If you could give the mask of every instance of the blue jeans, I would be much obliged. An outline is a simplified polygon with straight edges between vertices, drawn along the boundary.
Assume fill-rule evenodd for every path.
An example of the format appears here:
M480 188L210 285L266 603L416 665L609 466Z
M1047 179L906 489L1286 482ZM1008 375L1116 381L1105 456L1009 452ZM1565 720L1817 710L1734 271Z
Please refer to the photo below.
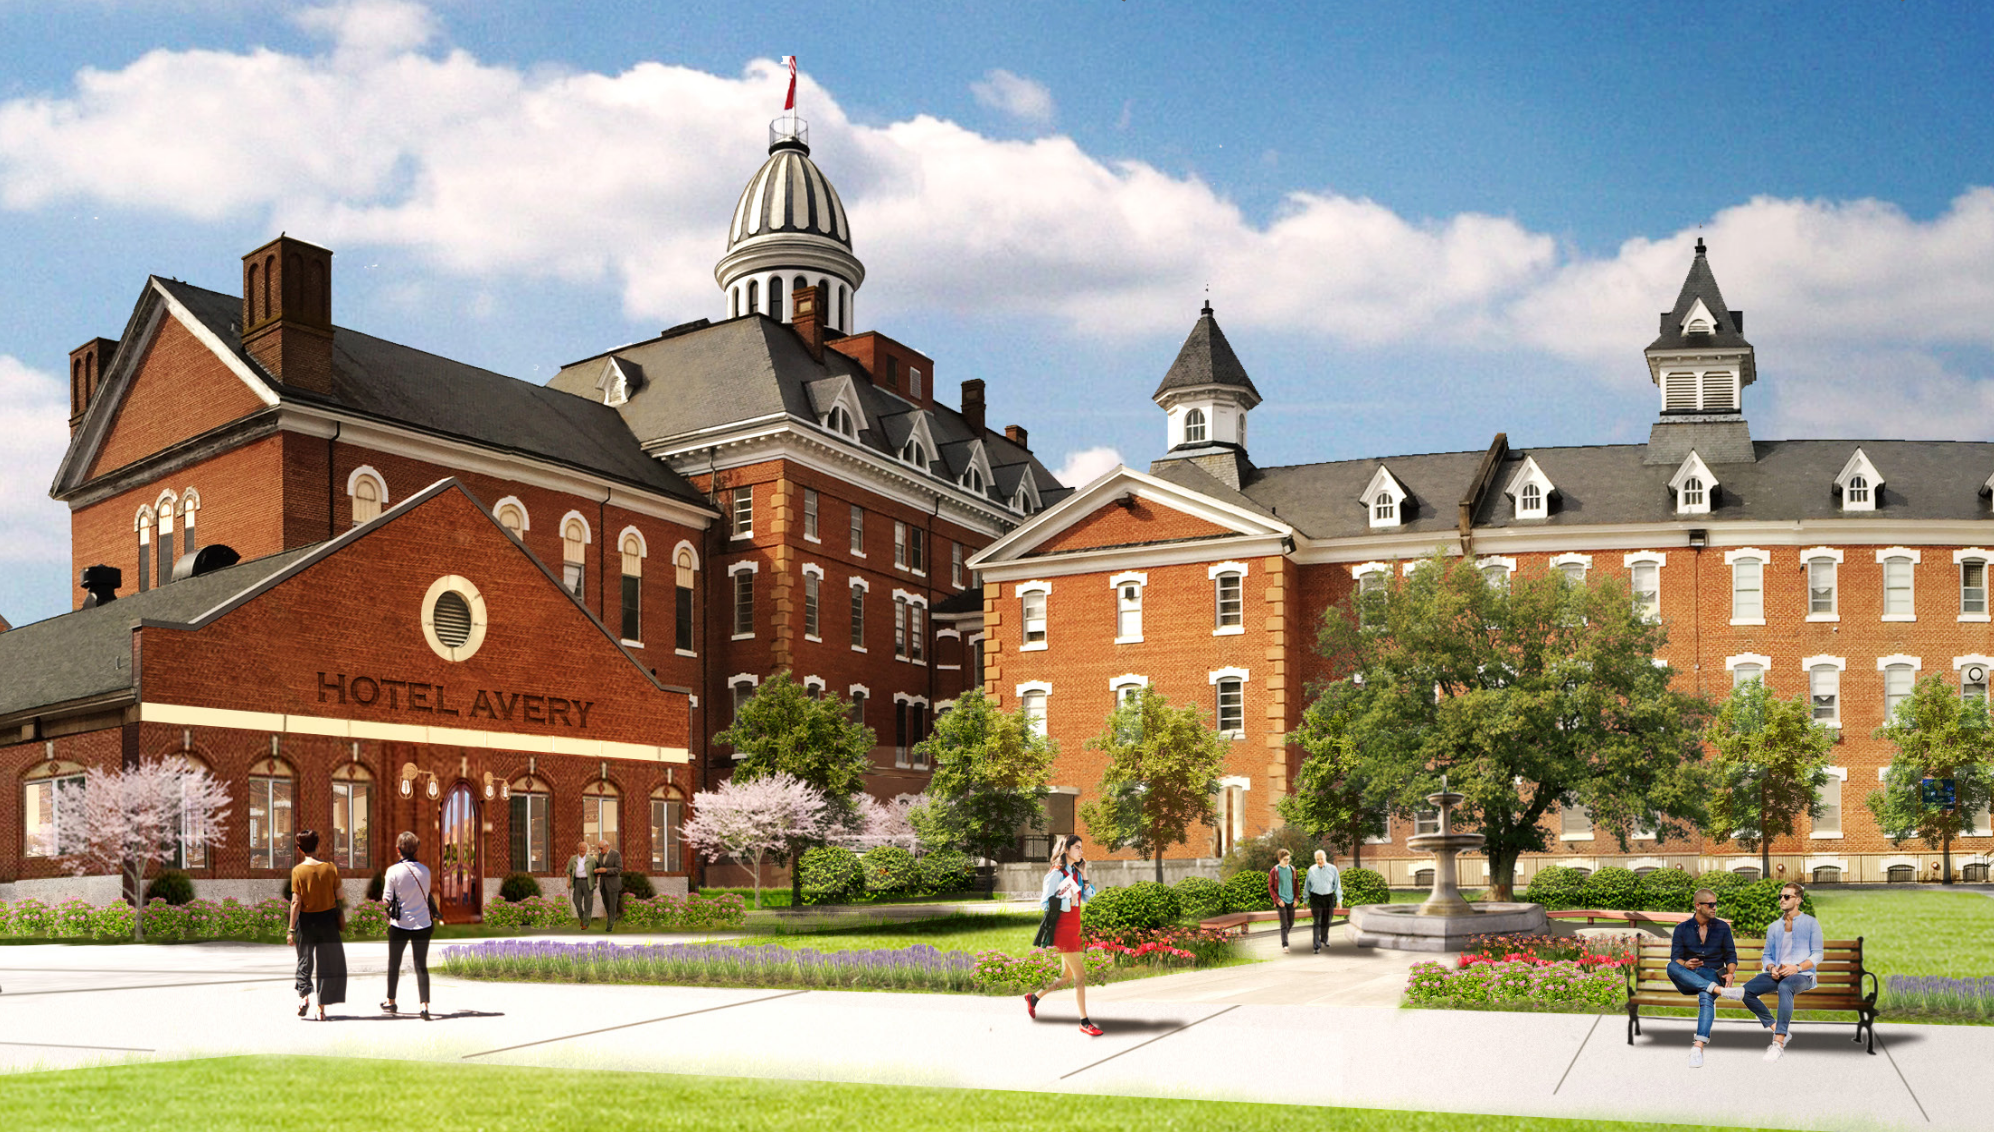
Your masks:
M1678 990L1685 994L1696 994L1698 998L1696 1041L1708 1041L1715 1017L1714 997L1722 983L1718 968L1688 968L1678 961L1671 961L1667 968L1667 975Z
M1761 972L1744 986L1745 1003L1765 1026L1773 1027L1778 1035L1788 1034L1793 1011L1795 996L1813 988L1817 982L1812 972L1802 972L1777 980L1768 972ZM1760 998L1776 990L1778 994L1777 1023Z

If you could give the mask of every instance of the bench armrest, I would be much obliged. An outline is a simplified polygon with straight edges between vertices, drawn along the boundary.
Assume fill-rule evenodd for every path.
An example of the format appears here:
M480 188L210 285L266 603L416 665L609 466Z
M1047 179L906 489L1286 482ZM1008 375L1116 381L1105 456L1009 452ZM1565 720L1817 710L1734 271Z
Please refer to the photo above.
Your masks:
M1862 970L1860 974L1861 979L1868 980L1869 986L1867 994L1863 996L1866 1003L1873 1008L1880 993L1880 981L1874 972ZM1859 993L1862 984L1858 983Z

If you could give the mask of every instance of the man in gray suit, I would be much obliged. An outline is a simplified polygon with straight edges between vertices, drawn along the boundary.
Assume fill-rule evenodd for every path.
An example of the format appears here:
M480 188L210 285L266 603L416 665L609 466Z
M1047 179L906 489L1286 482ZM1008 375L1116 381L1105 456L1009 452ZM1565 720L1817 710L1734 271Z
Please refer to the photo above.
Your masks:
M606 921L606 931L613 932L620 910L623 866L620 853L612 847L606 838L598 842L596 877L599 889L603 898Z

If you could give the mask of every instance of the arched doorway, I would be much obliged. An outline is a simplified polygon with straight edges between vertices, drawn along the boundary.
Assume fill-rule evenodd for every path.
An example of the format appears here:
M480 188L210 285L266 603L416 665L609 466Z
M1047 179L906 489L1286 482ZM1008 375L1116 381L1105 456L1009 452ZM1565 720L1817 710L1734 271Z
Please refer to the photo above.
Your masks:
M435 893L444 922L466 922L476 920L481 908L481 877L478 857L479 823L476 797L469 785L461 783L450 790L442 804L440 824L441 833Z

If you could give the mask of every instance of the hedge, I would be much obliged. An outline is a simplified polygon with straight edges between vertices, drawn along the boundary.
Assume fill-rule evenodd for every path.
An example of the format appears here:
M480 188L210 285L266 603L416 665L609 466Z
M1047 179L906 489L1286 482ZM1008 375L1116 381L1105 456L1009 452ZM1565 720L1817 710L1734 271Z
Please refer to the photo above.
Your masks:
M1581 896L1582 907L1603 909L1632 909L1638 906L1636 895L1638 879L1632 870L1621 867L1604 867L1583 880Z
M805 850L799 861L800 884L805 904L835 904L863 894L865 887L864 871L857 854L846 847L828 846Z
M1242 871L1229 876L1223 884L1225 896L1225 911L1230 914L1272 909L1272 902L1268 892L1265 873Z
M865 892L870 895L902 895L919 891L920 872L917 860L911 852L897 846L878 846L866 852L859 860L863 868Z
M1659 868L1637 879L1634 908L1647 911L1679 913L1692 911L1692 893L1697 886L1694 879L1684 870L1673 868Z
M974 885L974 867L967 854L956 850L942 850L925 855L919 859L920 889L926 893L941 894L969 891Z
M1539 904L1548 910L1574 909L1584 905L1586 877L1576 868L1552 865L1541 868L1532 877L1524 896L1526 902Z
M1182 908L1177 893L1165 885L1152 880L1103 889L1083 906L1083 928L1091 933L1105 934L1136 930L1150 930L1174 925Z
M1390 903L1390 892L1383 875L1376 871L1359 867L1340 870L1340 878L1343 890L1345 907L1353 907L1364 904Z
M1179 900L1180 918L1198 921L1225 914L1225 889L1216 881L1206 877L1186 876L1174 886Z

